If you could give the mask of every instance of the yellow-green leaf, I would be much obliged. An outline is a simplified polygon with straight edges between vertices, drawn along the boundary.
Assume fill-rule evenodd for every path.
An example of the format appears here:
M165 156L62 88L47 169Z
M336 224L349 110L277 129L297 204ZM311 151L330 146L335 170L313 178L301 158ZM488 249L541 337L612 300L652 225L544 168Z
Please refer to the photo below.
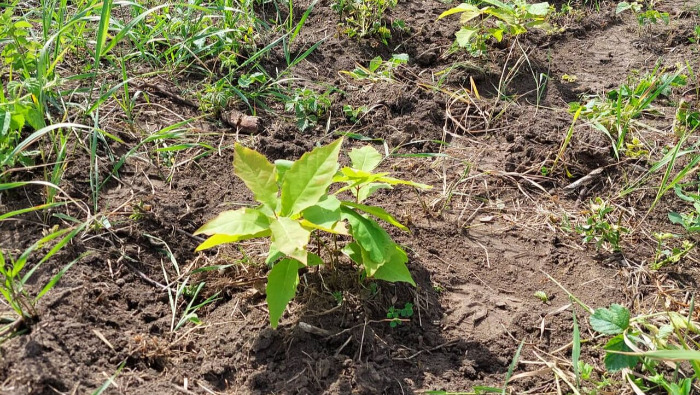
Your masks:
M254 235L263 232L269 228L269 220L267 216L258 210L251 208L242 208L237 210L225 211L220 214L195 231L194 235L203 234L210 235L219 234L231 236L243 236Z
M270 223L272 248L283 253L288 256L294 258L306 265L307 263L306 247L309 241L310 231L304 228L298 221L285 217L280 217Z
M270 321L272 328L276 328L283 313L289 302L294 298L299 280L298 271L300 266L298 261L291 259L283 259L272 268L268 275L268 280L266 290L266 296L270 317Z
M392 257L376 270L373 277L382 280L392 282L406 282L414 286L416 285L406 265L408 259L406 253L397 244L395 247L396 250Z
M478 17L481 13L481 11L476 5L465 3L463 3L455 7L443 12L438 18L439 19L443 18L450 15L458 13L463 13L467 15L471 19Z
M291 216L317 203L323 195L325 195L338 169L338 156L342 142L342 138L326 146L318 148L304 155L292 165L285 175L281 192L281 206L280 215L285 216Z
M399 222L390 214L383 209L379 207L360 204L348 201L343 201L340 203L344 206L353 208L357 209L381 219L402 230L406 231L410 230L408 228Z
M352 167L358 170L369 172L373 171L379 164L382 161L383 157L376 149L368 145L361 148L353 148L348 155L351 159Z
M275 166L271 163L261 154L236 143L234 149L235 154L234 159L234 173L240 178L253 193L256 200L268 207L273 211L276 209L277 203L278 186L276 180L277 172Z

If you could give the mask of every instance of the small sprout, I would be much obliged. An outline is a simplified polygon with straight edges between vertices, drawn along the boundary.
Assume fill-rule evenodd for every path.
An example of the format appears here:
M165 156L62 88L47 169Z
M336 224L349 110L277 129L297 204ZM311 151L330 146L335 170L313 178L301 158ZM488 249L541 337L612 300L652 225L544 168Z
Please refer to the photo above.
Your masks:
M412 317L414 313L413 308L413 303L405 303L404 308L400 309L397 309L393 306L390 307L387 312L387 318L391 319L390 323L390 327L394 328L403 322L402 321L401 318L408 318Z
M549 297L545 292L540 290L541 291L536 291L533 295L544 303L549 303Z

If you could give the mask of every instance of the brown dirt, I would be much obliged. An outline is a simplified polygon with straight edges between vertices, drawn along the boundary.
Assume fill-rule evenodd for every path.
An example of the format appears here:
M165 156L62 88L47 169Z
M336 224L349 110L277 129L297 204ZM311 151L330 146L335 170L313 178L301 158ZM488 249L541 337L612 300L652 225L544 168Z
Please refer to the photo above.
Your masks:
M615 17L612 5L586 16L559 21L564 31L554 36L530 35L522 43L532 66L523 65L506 91L516 100L501 103L492 99L502 71L495 62L453 71L445 87L452 92L474 81L484 99L473 105L452 102L448 96L418 85L457 61L475 63L465 54L447 55L456 26L455 21L433 22L449 6L434 0L403 0L389 17L405 20L411 32L396 35L388 47L376 42L359 42L336 33L337 18L327 0L318 3L297 44L302 48L327 36L325 43L294 71L297 78L340 87L346 94L335 94L330 128L382 139L400 154L439 152L447 156L428 159L395 156L382 165L397 176L436 186L432 191L420 193L403 188L378 194L371 203L385 207L411 228L411 233L393 233L409 253L409 266L418 286L358 283L352 268L305 272L298 294L277 330L270 330L263 296L253 285L264 273L262 246L257 240L203 254L193 252L199 241L191 234L204 222L228 207L251 202L251 196L231 171L233 141L237 138L273 159L293 159L320 143L332 141L322 124L302 136L290 118L261 113L263 128L257 136L237 136L231 128L208 120L201 124L202 139L222 149L173 170L147 158L127 160L119 182L110 181L101 194L101 210L109 215L112 228L89 231L36 274L38 285L83 251L90 251L39 304L40 320L29 332L1 344L0 393L17 394L89 393L106 381L124 360L126 364L107 393L132 394L218 393L241 394L409 394L432 389L465 391L476 385L501 386L520 340L526 341L521 360L534 361L571 342L572 313L568 296L546 277L547 273L593 308L619 303L634 307L653 291L652 280L680 275L691 289L700 277L695 267L676 266L660 278L636 268L654 253L651 238L633 237L625 240L624 256L598 254L590 247L582 247L578 236L561 232L558 224L564 214L579 216L591 197L612 195L639 164L614 161L604 137L580 124L563 162L575 180L602 166L605 174L589 186L568 195L561 188L572 181L559 174L543 178L539 169L553 160L572 119L565 106L583 93L598 93L613 87L632 71L650 71L661 56L666 65L697 58L697 49L685 44L684 35L696 20L673 5L671 26L659 25L640 35L633 17ZM197 313L204 324L170 332L171 314L162 268L175 275L164 244L170 248L181 269L249 261L206 276L206 295L219 294L218 300ZM368 62L373 56L407 52L412 62L398 70L396 83L367 84L342 78L338 72ZM20 220L2 222L0 248L21 250L58 219L26 215ZM88 202L87 158L77 156L64 180L66 193ZM509 384L512 393L554 393L556 385L551 374L519 379ZM41 190L31 188L2 197L7 211L41 201ZM392 329L384 319L388 306L401 306L414 302L416 312L409 322ZM142 112L137 123L152 130L177 122L171 113ZM341 116L343 103L374 108L359 124L352 124ZM668 229L664 206L646 219L648 229ZM539 106L532 72L551 76ZM628 199L630 210L646 210L654 192ZM181 114L195 114L185 106L155 96L151 99ZM116 118L111 129L128 143L136 141ZM494 49L493 58L513 64L520 55ZM325 336L305 332L302 322L331 332ZM539 369L539 364L518 364L515 374ZM128 218L136 206L148 206L138 221ZM545 305L532 294L544 290L551 300ZM589 331L584 312L576 308L584 332ZM599 362L602 357L589 349L585 357ZM344 302L338 306L332 292L342 292ZM578 77L573 84L562 80L563 73ZM115 154L122 155L129 147L114 145ZM348 139L346 147L360 144Z

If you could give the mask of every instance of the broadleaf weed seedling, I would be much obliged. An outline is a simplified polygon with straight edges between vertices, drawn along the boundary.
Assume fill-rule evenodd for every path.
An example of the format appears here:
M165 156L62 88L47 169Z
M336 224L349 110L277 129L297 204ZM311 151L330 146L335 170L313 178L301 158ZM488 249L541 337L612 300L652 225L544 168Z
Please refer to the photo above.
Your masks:
M518 36L525 33L530 29L536 28L548 31L553 29L548 22L548 16L553 9L548 2L543 2L531 4L524 0L513 0L507 3L496 0L482 0L479 4L488 4L481 8L472 1L463 3L442 13L437 19L441 19L447 16L459 13L461 28L456 33L456 43L459 47L464 48L473 56L481 56L487 52L487 41L491 39L500 42L507 38L517 39Z
M327 264L331 268L339 264L339 253L343 254L360 267L364 277L394 282L400 281L415 285L406 265L408 258L406 253L372 217L379 219L405 231L409 230L382 208L361 203L380 187L389 188L395 185L406 185L428 190L430 186L389 177L387 172L373 172L383 159L382 155L370 146L351 150L348 154L352 165L339 169L338 159L343 138L328 145L316 148L295 161L281 160L271 163L261 154L236 143L234 149L234 172L252 192L259 206L223 212L194 232L210 236L196 250L202 250L229 243L256 238L269 237L271 241L266 261L270 267L266 291L271 327L276 328L288 303L294 298L299 281L299 268ZM350 241L343 247L338 246L339 236L349 237ZM350 192L353 200L339 200L342 192ZM329 243L319 236L321 231L333 238ZM309 247L313 240L316 244L315 254ZM329 188L335 184L341 186L330 193ZM325 261L320 254L324 252L328 255Z
M607 249L609 247L615 252L620 251L620 243L622 235L629 232L628 229L620 225L622 217L620 216L616 222L610 222L610 215L616 210L602 199L598 197L590 203L590 209L586 218L585 224L579 225L575 228L576 232L583 236L584 243L594 242L597 250L603 247Z
M302 132L316 124L327 112L330 108L332 104L329 91L320 94L308 88L301 88L294 91L294 96L289 99L285 104L285 111L294 113L296 117L296 123L298 128Z
M369 63L368 67L358 65L353 71L341 71L339 72L358 80L367 80L373 82L394 82L394 77L393 72L399 65L408 63L408 54L394 54L390 59L385 61L380 57L373 58Z
M396 0L335 0L330 7L341 16L344 26L344 33L351 37L363 38L369 36L376 36L386 45L391 37L391 31L384 21L384 15L386 11L395 7L399 1ZM399 29L405 29L405 24L399 20L398 23L394 23L391 27Z
M677 263L695 247L693 243L687 240L683 240L680 245L678 245L671 247L667 247L667 242L676 238L678 236L668 233L654 233L653 236L657 241L657 245L653 261L649 267L653 270L658 270L667 265Z
M414 313L413 308L413 303L405 303L404 308L398 309L393 306L389 307L386 317L392 320L390 322L390 327L394 328L403 323L402 318L406 319L412 317Z
M654 109L652 103L661 96L669 96L673 87L686 85L686 77L679 71L672 74L663 73L658 66L652 73L635 82L629 77L628 82L609 92L604 96L596 96L588 97L585 104L574 102L569 104L569 113L578 114L582 119L586 120L596 129L602 132L611 140L613 153L616 158L620 158L620 154L626 154L626 136L648 126L636 119L645 114L652 113ZM639 147L632 145L632 154L639 151Z

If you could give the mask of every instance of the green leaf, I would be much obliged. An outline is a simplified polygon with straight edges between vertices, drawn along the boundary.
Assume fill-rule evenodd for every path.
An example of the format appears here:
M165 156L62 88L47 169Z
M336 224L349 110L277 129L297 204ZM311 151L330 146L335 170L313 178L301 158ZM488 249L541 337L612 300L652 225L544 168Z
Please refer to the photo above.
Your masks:
M630 3L624 1L619 3L618 4L616 8L616 14L619 14L631 8L632 7L630 4Z
M234 173L240 178L253 193L256 200L268 207L274 212L277 207L277 199L278 187L276 181L277 172L275 166L271 163L261 154L238 143L234 145Z
M322 258L317 255L313 253L308 252L307 255L307 266L318 266L323 265L324 262L323 262Z
M268 229L270 225L269 218L257 209L249 208L242 208L237 210L224 211L194 232L194 235L204 234L208 235L219 234L233 236L242 236L256 234Z
M286 172L282 186L281 197L281 208L280 215L285 216L291 216L300 212L306 208L316 204L327 191L338 168L338 154L343 141L342 138L324 147L317 148L310 152L305 154L292 165L290 169Z
M592 327L597 332L608 335L619 334L629 327L630 313L628 309L618 304L612 304L609 309L605 308L596 309L589 319Z
M541 16L545 16L548 14L549 10L549 3L547 2L540 2L542 3L538 3L530 5L528 9L528 12L533 15Z
M294 161L286 160L276 160L274 163L276 169L277 175L277 183L281 185L283 183L284 177L286 173L291 167L294 163Z
M685 225L685 222L681 214L674 212L669 212L668 217L671 223L679 225Z
M269 273L266 290L268 307L270 316L270 321L272 328L276 328L283 313L286 307L295 295L297 286L299 282L298 270L300 266L298 261L291 259L284 259L275 265Z
M475 5L466 3L463 3L455 7L443 12L437 19L441 19L447 16L458 13L463 13L462 19L466 17L467 21L477 17L481 14L481 10ZM464 20L461 22L464 23Z
M470 45L479 29L466 28L468 27L463 27L455 33L457 44L461 47L466 47Z
M360 210L364 212L374 216L385 221L398 228L405 231L409 231L409 229L405 226L399 222L390 214L383 209L379 207L360 204L348 201L343 201L340 203L344 206L349 207Z
M348 155L351 159L352 167L359 170L370 172L374 170L378 165L382 161L383 157L376 149L368 145L358 149L356 148L352 149Z
M408 259L406 253L398 245L394 245L396 250L392 257L376 270L373 276L376 279L392 282L406 282L416 287L416 285L406 265Z
M369 64L369 70L370 72L374 72L378 70L382 63L383 62L381 56L380 58L379 56L372 59Z
M353 242L348 244L341 250L343 254L349 257L351 260L359 265L363 265L362 254L362 249L357 242Z
M309 241L310 231L304 228L298 221L285 217L281 217L272 221L269 226L271 231L271 239L272 243L271 248L281 252L290 257L294 258L306 265L307 261L306 247Z
M340 202L334 195L329 195L321 199L318 204L306 208L302 213L303 218L302 225L318 229L337 234L348 234L343 222L341 222L340 207Z
M395 244L386 231L379 226L376 222L361 215L348 207L341 207L342 217L348 221L351 227L350 232L355 240L362 250L362 263L365 267L369 277L373 276L378 268L389 260L395 252Z
M612 353L607 352L604 358L604 361L606 368L609 372L614 372L626 368L634 368L637 364L640 358L636 356ZM631 352L632 350L627 345L624 340L623 335L619 335L612 338L603 348L607 351L612 351Z

